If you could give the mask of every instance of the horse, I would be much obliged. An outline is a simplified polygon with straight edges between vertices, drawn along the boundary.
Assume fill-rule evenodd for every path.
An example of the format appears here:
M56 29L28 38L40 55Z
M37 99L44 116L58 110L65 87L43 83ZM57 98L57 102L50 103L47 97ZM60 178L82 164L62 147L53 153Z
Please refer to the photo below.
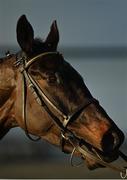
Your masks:
M117 126L114 121L110 118L97 99L94 98L86 86L82 77L64 58L62 54L57 51L57 47L59 42L59 32L56 20L52 23L49 33L46 38L42 40L34 37L34 31L32 26L24 14L18 20L16 29L17 41L21 49L20 51L15 54L11 54L8 52L6 56L0 59L0 140L4 137L11 128L18 127L22 128L30 139L35 141L39 139L42 139L60 148L64 152L82 158L88 168L91 170L95 169L99 167L104 167L110 163L118 159L120 155L120 151L119 149L124 140L124 134Z

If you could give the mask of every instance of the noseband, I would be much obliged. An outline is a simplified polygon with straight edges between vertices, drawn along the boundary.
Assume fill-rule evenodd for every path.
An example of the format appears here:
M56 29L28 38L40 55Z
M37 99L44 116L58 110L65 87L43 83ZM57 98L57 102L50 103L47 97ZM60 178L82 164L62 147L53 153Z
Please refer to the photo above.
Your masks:
M126 174L127 176L127 169L117 167L107 163L93 153L88 151L88 149L85 143L81 146L81 140L77 137L75 136L73 132L68 129L67 127L71 122L76 121L81 114L90 104L94 103L98 104L99 103L96 99L92 98L88 99L85 99L84 103L80 106L73 112L69 114L67 114L61 111L61 109L54 104L43 91L38 84L30 74L28 70L33 63L37 61L38 61L39 58L42 58L42 62L44 57L49 56L55 55L59 57L63 56L57 52L46 52L41 54L40 54L31 59L27 62L27 57L24 55L17 59L15 66L21 65L20 71L22 75L23 83L23 92L22 90L23 96L23 116L25 128L25 132L26 134L31 140L36 141L40 139L40 136L36 139L35 139L29 134L27 126L26 108L27 96L27 87L31 90L37 102L41 107L45 109L45 111L49 114L53 121L59 128L61 131L61 143L62 151L64 151L64 147L65 141L67 141L74 147L72 155L73 155L74 151L76 151L80 153L83 158L87 157L96 161L100 164L107 167L111 168L114 170L121 172L121 177L125 177ZM57 116L56 116L54 112L56 112Z

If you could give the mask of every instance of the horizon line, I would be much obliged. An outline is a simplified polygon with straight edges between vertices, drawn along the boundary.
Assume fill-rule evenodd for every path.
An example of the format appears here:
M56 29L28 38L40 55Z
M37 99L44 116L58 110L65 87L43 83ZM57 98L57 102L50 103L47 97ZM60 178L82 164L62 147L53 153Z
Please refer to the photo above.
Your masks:
M59 51L63 53L64 53L65 56L68 56L74 58L81 58L85 57L90 58L123 58L127 57L127 46L123 45L113 45L91 46L78 46L60 45L58 48ZM20 46L19 48L18 45L0 45L0 54L5 54L5 52L9 50L14 52L15 53L20 50Z

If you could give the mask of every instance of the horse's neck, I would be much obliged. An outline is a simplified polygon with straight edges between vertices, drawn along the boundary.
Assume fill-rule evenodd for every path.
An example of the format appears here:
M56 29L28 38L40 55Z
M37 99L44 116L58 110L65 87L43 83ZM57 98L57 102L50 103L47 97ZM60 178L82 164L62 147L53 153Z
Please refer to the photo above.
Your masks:
M4 62L0 64L0 126L6 123L7 123L8 118L12 119L11 118L13 117L11 117L11 113L13 106L15 100L14 99L13 93L15 88L15 73L13 67L12 68L11 63L10 61L12 60L5 60L5 62L3 61Z
M15 86L15 74L12 64L13 59L5 59L5 62L3 59L3 63L0 63L0 107L7 101L11 94Z

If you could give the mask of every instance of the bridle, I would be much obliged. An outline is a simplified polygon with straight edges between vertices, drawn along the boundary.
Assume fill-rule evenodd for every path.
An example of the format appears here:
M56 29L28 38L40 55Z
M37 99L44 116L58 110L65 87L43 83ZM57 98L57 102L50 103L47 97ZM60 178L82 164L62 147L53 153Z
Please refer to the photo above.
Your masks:
M85 99L85 102L73 112L69 115L61 111L61 109L56 106L48 97L43 91L28 71L30 67L34 62L38 61L39 58L43 59L44 57L49 56L55 55L59 57L63 56L57 52L47 52L40 54L31 59L27 60L27 58L25 54L24 53L19 57L17 59L15 66L19 66L20 64L20 73L22 74L23 86L23 91L22 89L23 97L23 108L22 106L23 112L23 117L25 128L25 132L28 137L29 138L34 141L40 140L40 136L36 139L35 139L29 134L27 126L26 108L27 96L27 89L29 88L34 96L37 102L41 107L45 109L45 111L49 114L53 121L59 128L61 131L61 143L62 151L64 151L64 147L65 141L67 141L73 146L73 150L71 156L71 163L72 161L74 152L76 151L80 153L83 158L87 157L94 160L100 164L104 166L108 167L116 171L119 171L122 178L126 178L127 174L127 169L119 167L114 166L102 160L102 158L96 153L97 154L88 151L87 145L85 143L81 144L81 139L80 139L74 135L74 133L67 128L69 124L77 119L81 114L90 104L94 103L98 104L99 103L96 99L92 98L88 99ZM127 161L127 157L120 151L119 150L119 155L126 161Z
M41 57L42 58L48 55L53 55L62 56L57 52L45 52L47 53L43 53L33 58L27 62L26 62L25 58L24 60L21 68L20 71L22 73L23 81L23 116L24 118L22 119L27 119L25 118L26 114L25 112L26 110L26 104L27 90L27 86L29 87L34 95L36 100L40 106L44 106L43 107L48 113L56 124L58 125L61 130L62 137L64 137L64 133L67 132L68 129L67 128L68 124L76 119L86 107L92 103L98 103L98 102L95 98L87 99L86 98L85 103L84 103L73 112L72 113L67 115L67 114L61 111L48 97L43 91L38 84L29 73L28 70L31 65L35 62L37 61L37 59ZM53 109L59 116L59 118L53 113L51 109Z

